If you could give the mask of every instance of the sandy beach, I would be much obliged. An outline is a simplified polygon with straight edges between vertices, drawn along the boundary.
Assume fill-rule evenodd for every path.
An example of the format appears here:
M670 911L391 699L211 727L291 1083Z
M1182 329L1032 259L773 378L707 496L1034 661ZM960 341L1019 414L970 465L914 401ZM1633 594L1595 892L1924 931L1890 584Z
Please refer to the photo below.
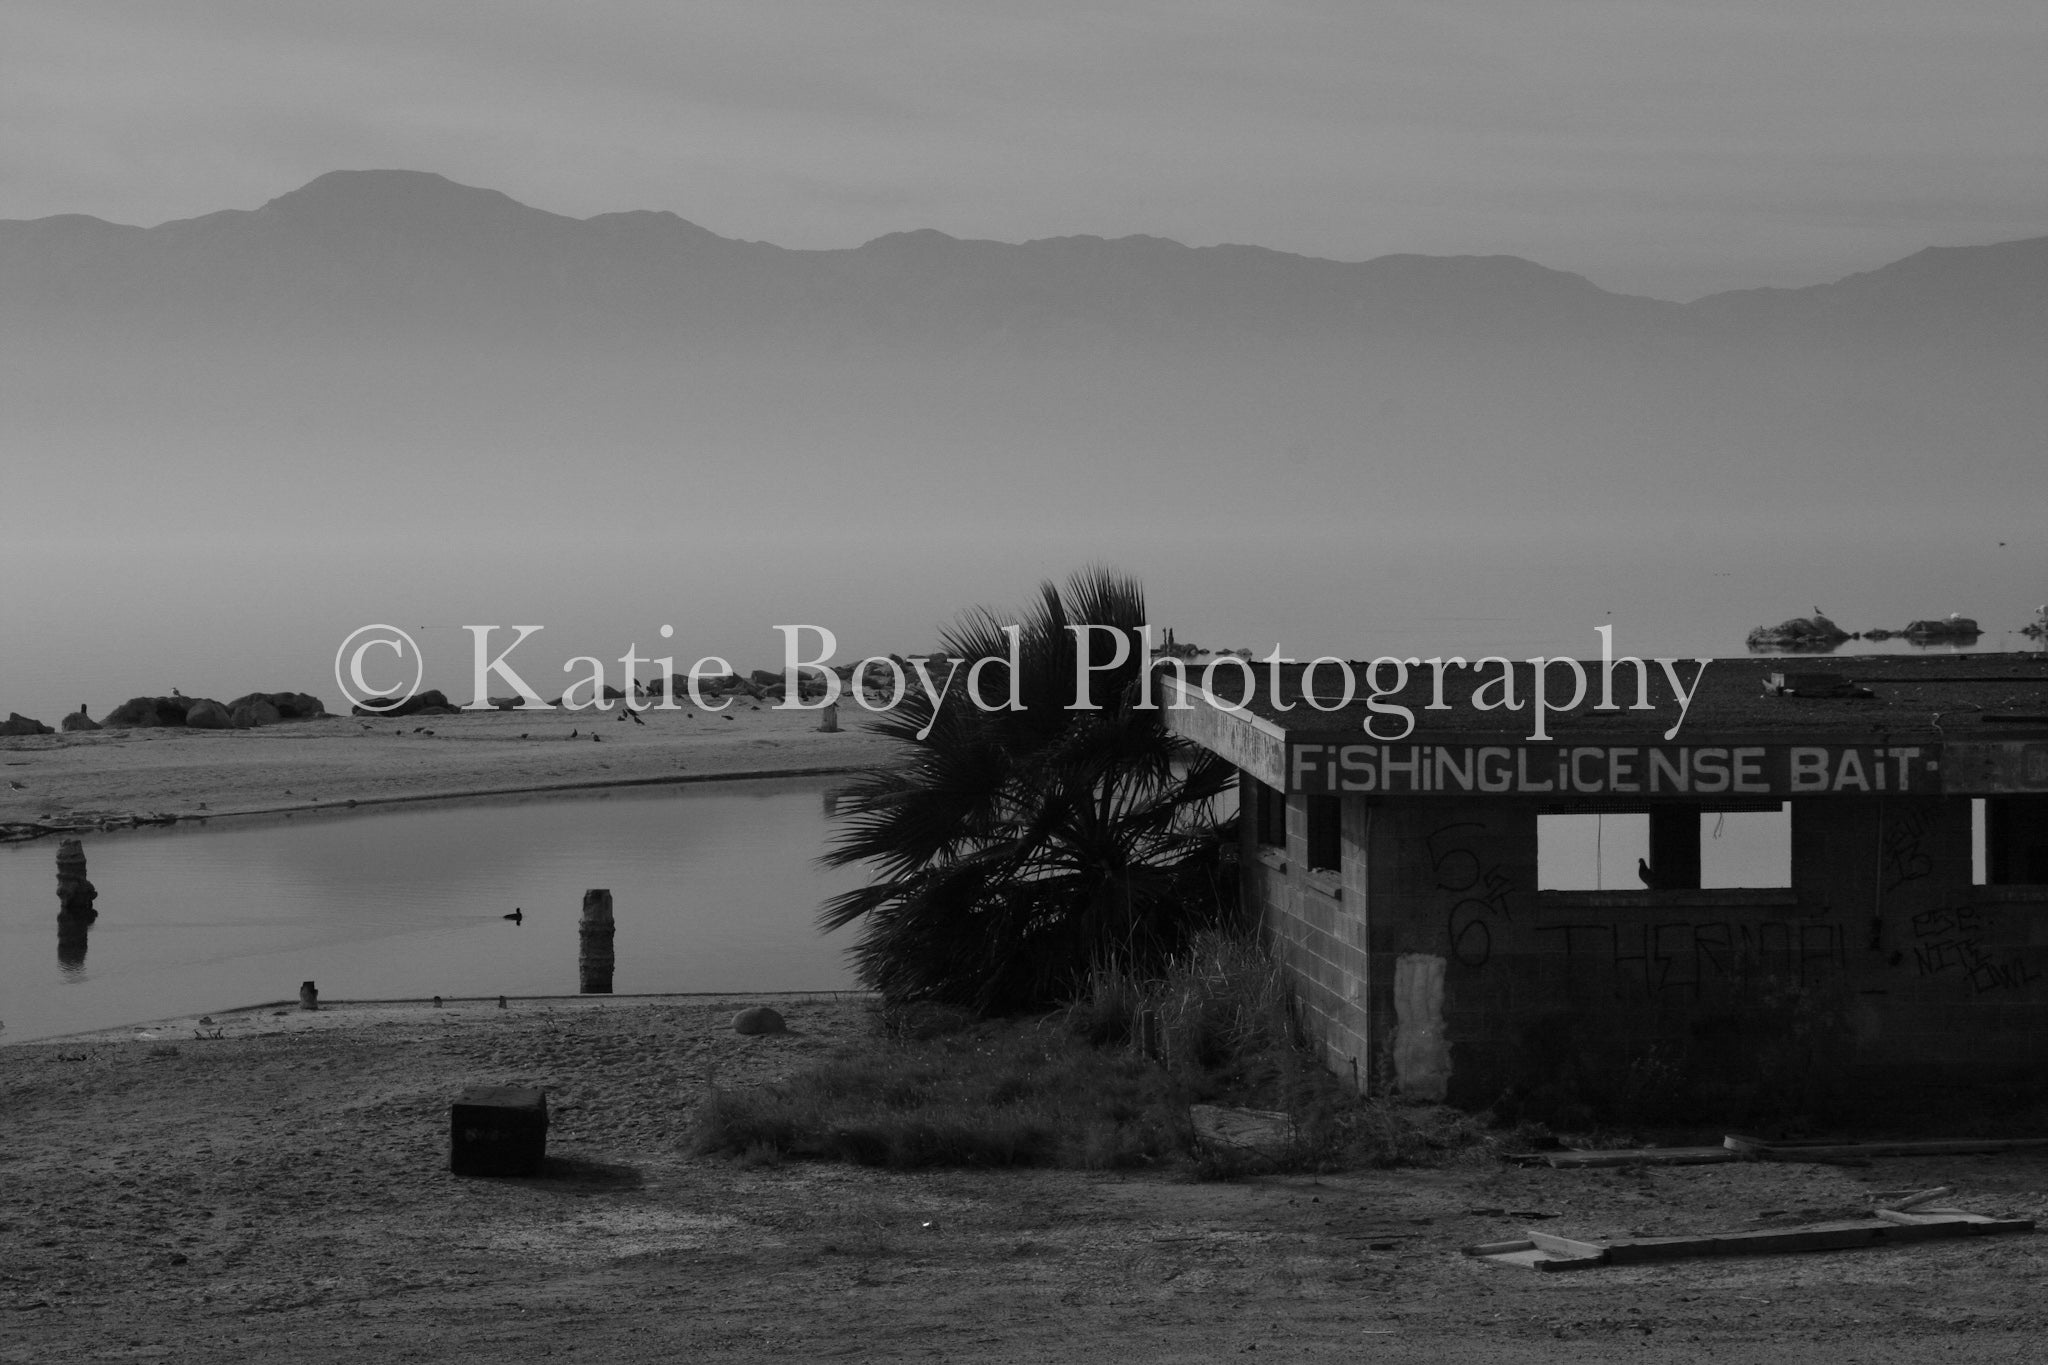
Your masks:
M839 733L819 733L817 711L783 711L739 698L723 713L646 711L641 724L602 712L484 712L394 720L340 717L236 731L129 729L0 739L0 825L80 826L173 816L181 820L490 794L854 771L890 761L892 746L862 725L866 713L843 714Z
M1778 1226L1864 1210L1877 1191L1955 1184L1959 1204L1985 1212L2048 1215L2048 1161L2016 1155L1879 1162L1866 1169L1772 1163L1624 1170L1523 1169L1478 1152L1447 1167L1201 1183L1170 1173L947 1171L910 1174L823 1164L748 1167L687 1154L691 1114L707 1088L768 1084L866 1034L872 1008L860 998L778 998L789 1033L745 1038L729 1027L741 999L586 999L261 1009L0 1049L0 1360L353 1361L904 1359L1197 1361L1254 1353L1306 1360L1503 1361L1921 1361L1957 1349L1982 1362L2038 1359L2048 1244L2027 1235L1838 1253L1705 1260L1547 1275L1471 1261L1458 1248L1537 1227L1571 1237ZM549 1171L539 1179L466 1179L447 1172L449 1101L478 1083L545 1086L550 1106Z

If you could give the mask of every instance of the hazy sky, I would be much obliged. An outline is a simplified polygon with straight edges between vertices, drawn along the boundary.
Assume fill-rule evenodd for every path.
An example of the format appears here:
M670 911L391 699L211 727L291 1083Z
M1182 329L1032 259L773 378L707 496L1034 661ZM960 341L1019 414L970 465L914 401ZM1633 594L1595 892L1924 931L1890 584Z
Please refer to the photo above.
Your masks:
M79 212L139 224L258 204L332 168L427 169L575 217L628 208L667 208L724 235L830 248L917 226L1005 240L1074 233L1151 233L1192 243L1247 242L1347 260L1400 251L1523 255L1620 289L1682 299L1729 286L1815 283L1934 246L2048 234L2048 8L2038 0L1792 4L1777 0L1470 0L1084 4L1063 0L743 0L739 3L397 0L8 0L0 10L0 218Z

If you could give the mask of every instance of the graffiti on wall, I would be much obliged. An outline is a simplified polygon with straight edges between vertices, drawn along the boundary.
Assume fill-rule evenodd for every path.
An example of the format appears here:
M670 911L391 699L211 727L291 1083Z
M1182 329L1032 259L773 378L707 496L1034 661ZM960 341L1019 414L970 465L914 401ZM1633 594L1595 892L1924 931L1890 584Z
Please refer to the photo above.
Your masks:
M1455 898L1447 913L1447 929L1452 956L1464 966L1482 967L1490 960L1495 927L1512 924L1511 896L1514 884L1498 863L1487 864L1472 847L1487 827L1480 822L1456 822L1437 827L1426 838L1435 889Z
M1957 973L1975 995L1997 990L2019 990L2041 977L2040 971L2027 962L2023 948L1986 949L1982 940L1990 927L1982 911L1972 906L1930 910L1914 916L1910 924L1915 938L1914 957L1918 972L1923 977Z
M1825 922L1629 921L1573 923L1537 926L1534 933L1547 950L1560 954L1566 974L1574 979L1641 990L1653 996L1676 991L1697 997L1704 987L1720 982L1737 983L1768 977L1809 986L1846 966L1842 926Z
M1883 890L1888 893L1912 882L1929 876L1933 869L1932 856L1924 849L1924 841L1938 820L1936 815L1927 809L1908 809L1890 814L1886 820L1881 845Z

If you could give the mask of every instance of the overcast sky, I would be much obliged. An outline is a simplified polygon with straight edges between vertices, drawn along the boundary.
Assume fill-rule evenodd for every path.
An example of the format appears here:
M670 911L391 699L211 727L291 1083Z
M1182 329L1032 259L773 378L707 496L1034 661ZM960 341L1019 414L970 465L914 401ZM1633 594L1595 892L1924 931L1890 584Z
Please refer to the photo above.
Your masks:
M1394 252L1514 254L1585 274L1606 287L1681 299L1732 286L1815 283L1933 246L2048 234L2048 8L2038 0L1792 4L1779 0L1269 0L1265 3L1072 3L1068 0L742 0L736 3L201 0L8 0L0 10L0 218L79 212L143 224L262 202L337 167L427 169L574 217L627 208L668 209L724 235L831 248L918 226L1006 241L1073 233L1151 233L1195 244L1246 242L1347 260Z

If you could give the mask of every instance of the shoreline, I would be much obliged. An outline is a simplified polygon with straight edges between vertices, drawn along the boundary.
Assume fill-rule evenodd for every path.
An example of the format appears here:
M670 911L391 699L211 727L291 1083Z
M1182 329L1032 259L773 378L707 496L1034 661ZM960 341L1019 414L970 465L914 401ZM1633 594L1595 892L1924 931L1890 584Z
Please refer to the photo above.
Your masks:
M536 1014L687 1004L709 1006L729 1004L736 1008L765 1001L799 1004L871 1003L880 999L876 991L852 990L714 991L373 998L321 1000L315 1010L303 1010L297 997L173 1015L150 1020L0 1042L0 1049L54 1046L94 1046L184 1038L207 1042L436 1022L502 1022Z
M465 789L460 791L379 796L324 802L188 814L146 815L129 814L70 823L45 825L29 822L0 823L0 843L27 843L43 838L88 832L106 832L194 823L204 825L214 820L319 812L328 813L392 805L471 801L500 797L734 781L776 780L824 776L851 776L872 770L868 764L723 772L583 781L519 787Z
M726 713L647 713L640 724L626 724L624 715L482 713L406 718L419 724L337 717L238 731L128 729L0 739L0 842L21 842L70 833L181 823L227 816L280 815L428 802L741 780L852 775L898 762L901 748L854 717L838 732L819 732L816 712L751 707Z

